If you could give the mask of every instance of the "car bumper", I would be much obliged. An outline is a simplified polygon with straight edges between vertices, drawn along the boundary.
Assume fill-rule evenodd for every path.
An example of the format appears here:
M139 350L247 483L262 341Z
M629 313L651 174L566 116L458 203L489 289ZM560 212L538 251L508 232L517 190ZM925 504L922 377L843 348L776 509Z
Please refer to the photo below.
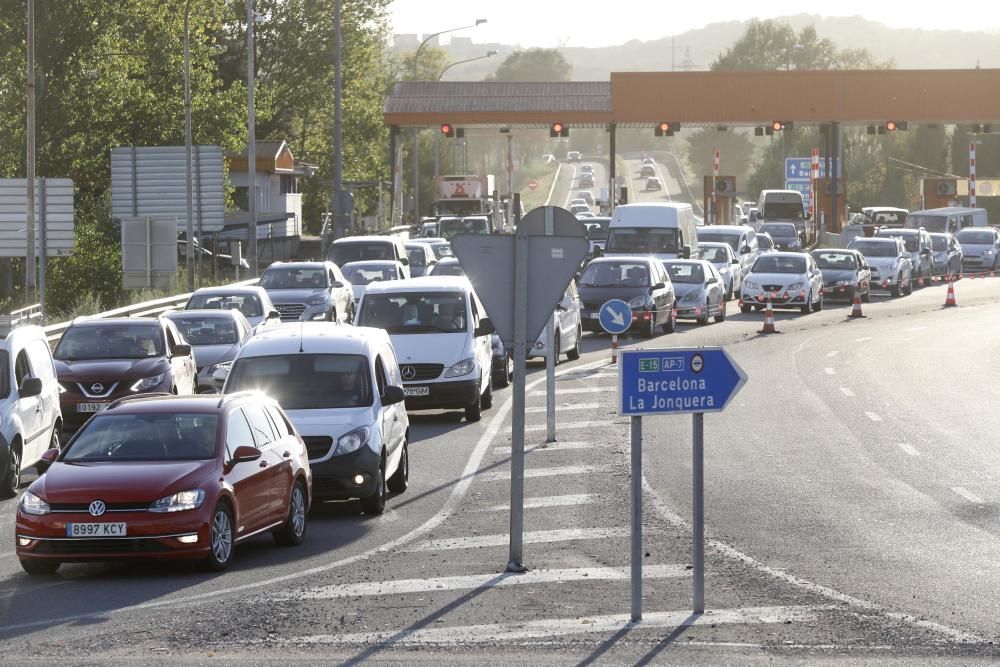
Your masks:
M853 300L855 293L859 293L859 289L857 285L849 285L845 286L824 286L823 291L824 299L829 300Z
M798 307L806 304L808 299L808 292L803 290L792 293L786 291L780 292L769 293L762 290L749 290L743 289L741 297L745 305L765 305L770 301L772 307Z
M676 307L677 319L699 319L705 316L705 304L680 304Z
M407 395L405 399L405 405L407 409L451 409L464 408L474 405L480 398L480 384L478 380L463 380L459 381L424 383L404 383L404 391L422 391L425 387L427 393L423 395Z
M310 461L310 468L312 472L312 493L315 500L328 500L358 498L369 496L376 492L377 478L380 462L380 455L365 445L354 452L333 457L324 461ZM359 483L354 479L358 476L362 477Z
M870 290L886 290L896 285L898 281L896 275L881 277L880 274L872 274Z

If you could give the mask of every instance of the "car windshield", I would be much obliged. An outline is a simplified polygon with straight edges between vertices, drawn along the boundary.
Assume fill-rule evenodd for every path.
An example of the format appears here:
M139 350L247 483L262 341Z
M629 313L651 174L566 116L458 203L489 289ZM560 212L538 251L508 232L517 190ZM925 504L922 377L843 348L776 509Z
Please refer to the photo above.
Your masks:
M373 398L368 359L361 355L335 354L297 354L241 357L234 364L227 380L225 389L227 393L246 390L258 390L277 400L284 410L292 410L365 407L372 405Z
M729 256L725 248L721 247L702 247L702 258L713 263L726 263L730 261Z
M216 456L218 419L216 414L192 413L153 412L136 414L100 414L93 417L72 441L61 460L67 462L179 461L212 459Z
M804 274L806 271L806 260L801 257L778 256L772 255L766 255L758 258L752 268L752 273L771 273L794 274Z
M903 239L905 248L908 252L913 252L917 250L919 245L919 237L915 234L877 234L880 236L891 237L895 237Z
M932 244L932 249L935 251L948 251L948 241L947 237L943 236L931 236Z
M457 262L440 262L433 267L430 274L432 276L457 276L464 277L466 274L460 264Z
M104 359L135 359L164 356L164 345L160 324L119 324L71 326L62 336L53 356L57 359L68 361L83 359L91 360Z
M906 227L916 229L923 228L929 232L937 232L942 233L948 231L954 231L957 226L956 216L925 215L910 215L906 220ZM951 225L948 224L951 219Z
M329 286L327 282L326 271L325 267L271 267L264 271L258 284L265 289L292 289L303 290L324 288Z
M639 254L651 254L674 253L678 252L678 230L673 228L631 227L617 227L610 230L608 241L608 252Z
M606 225L602 225L598 223L591 223L586 223L588 240L599 240L606 241L608 237L608 229Z
M435 255L436 259L439 260L446 257L452 257L453 253L451 248L450 243L437 243L431 244L431 248Z
M959 231L956 235L956 237L960 243L975 244L993 244L996 237L992 231L967 229Z
M853 270L857 268L857 263L853 254L841 252L816 252L812 254L818 266L821 270Z
M332 243L329 253L329 260L341 267L346 263L368 260L395 260L392 243L385 241L374 241L368 242L362 241L352 242L342 243Z
M232 345L238 343L238 332L236 324L233 320L220 316L211 317L197 316L171 316L170 318L178 328L188 343L194 346L221 345Z
M698 236L699 242L703 241L710 242L722 242L726 243L732 248L734 252L739 252L738 244L741 235L722 232L703 231L699 230Z
M664 265L668 272L673 283L702 283L705 279L703 267L698 264L664 262Z
M617 287L621 286L634 287L650 287L649 270L646 264L642 263L622 261L609 261L607 262L593 262L585 269L578 282L579 286L590 287Z
M358 316L358 325L381 328L392 334L431 333L455 333L468 331L466 296L460 292L407 292L403 293L367 294L363 302L361 310Z
M421 267L426 266L426 261L424 248L420 247L407 247L407 256L411 267Z
M366 285L373 282L393 280L398 278L397 271L393 265L378 264L352 263L341 268L347 281L354 285Z
M238 310L247 318L263 316L263 311L259 296L250 294L194 294L185 306L185 310L215 309L220 310Z
M448 240L460 234L488 234L488 225L486 219L476 218L466 218L462 219L455 219L442 221L439 226L439 232L441 237Z
M851 244L851 248L860 252L867 257L895 257L897 254L897 247L895 243L874 241L857 241Z
M769 234L757 234L756 236L758 243L758 245L762 250L767 249L773 249L773 241Z
M762 230L768 233L772 238L776 237L787 238L796 236L796 228L792 224L770 225L766 224L762 226ZM699 238L701 238L701 234L699 234Z

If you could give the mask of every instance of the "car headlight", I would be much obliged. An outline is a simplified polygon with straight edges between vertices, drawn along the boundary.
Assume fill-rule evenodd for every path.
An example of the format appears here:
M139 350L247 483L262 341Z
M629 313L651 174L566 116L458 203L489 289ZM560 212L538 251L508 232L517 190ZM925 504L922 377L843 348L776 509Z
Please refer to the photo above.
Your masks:
M647 303L648 299L645 295L638 295L629 300L628 304L631 309L640 309L645 308Z
M750 280L746 279L744 279L743 283L742 283L744 287L751 289L758 289L759 287L757 284Z
M49 504L28 490L22 497L19 505L22 512L33 515L44 515L50 513L50 508Z
M788 286L789 291L790 290L796 290L801 289L804 285L804 283L800 282L796 282L798 283L793 283Z
M472 372L475 367L475 358L467 358L455 364L445 373L445 377L458 377L466 375Z
M205 497L205 492L200 489L179 492L172 495L161 498L150 505L148 511L152 512L163 513L176 512L190 510L199 508L203 504Z
M853 281L847 280L839 280L834 284L837 286L848 286L853 284Z
M305 301L306 305L320 305L324 304L328 301L328 297L327 293L323 292L314 295L310 297Z
M340 437L337 442L334 455L340 455L350 453L356 451L363 446L367 444L370 436L370 431L368 427L360 427Z
M993 255L995 251L992 249L988 249L984 250L983 255L984 257L988 257Z
M232 366L233 361L228 361L215 364L209 367L208 371L208 375L214 375L216 371L223 370L230 371Z
M61 383L58 383L59 393L66 393L70 390L69 389Z
M166 371L155 376L150 377L139 380L129 388L131 391L136 392L147 391L156 387L161 383L166 375Z

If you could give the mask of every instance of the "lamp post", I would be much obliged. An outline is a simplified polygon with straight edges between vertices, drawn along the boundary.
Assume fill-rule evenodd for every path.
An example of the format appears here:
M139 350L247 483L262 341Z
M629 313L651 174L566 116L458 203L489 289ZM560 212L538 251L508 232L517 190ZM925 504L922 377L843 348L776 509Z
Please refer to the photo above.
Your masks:
M488 58L498 55L499 50L489 50L485 55L458 61L451 63L444 67L438 75L437 80L440 81L447 70L455 66L470 62ZM440 175L440 132L435 133L435 149L434 176Z
M35 79L34 46L34 0L27 0L27 70L26 74L27 96L27 135L26 156L27 218L25 294L26 306L32 305L36 296L35 208Z
M413 68L413 80L416 81L418 77L418 66L419 56L424 46L432 39L442 34L453 32L476 27L487 22L487 19L477 19L474 24L445 30L430 34L419 45L414 55ZM419 220L419 191L420 187L419 168L419 128L414 128L414 215L416 220Z
M249 217L247 247L248 260L251 277L257 277L258 273L257 259L258 255L257 246L257 213L256 190L256 150L254 86L255 80L255 64L254 27L256 18L254 10L253 0L247 0L247 54L248 132L247 158L248 170L248 211Z
M190 73L189 24L191 0L186 0L184 18L184 86L185 108L185 140L186 170L185 185L186 207L186 256L187 286L189 293L194 291L193 217L192 182L192 139L191 116Z

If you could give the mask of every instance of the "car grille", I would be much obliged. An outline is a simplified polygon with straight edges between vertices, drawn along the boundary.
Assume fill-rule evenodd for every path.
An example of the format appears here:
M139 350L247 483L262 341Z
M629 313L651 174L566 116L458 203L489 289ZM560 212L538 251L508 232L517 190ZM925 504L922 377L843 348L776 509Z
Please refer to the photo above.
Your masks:
M90 503L50 503L50 509L53 512L66 513L89 513L89 509ZM147 510L151 502L138 502L134 503L110 503L106 505L106 512L148 511Z
M443 364L401 364L400 369L403 380L407 382L424 381L434 379L440 376L444 368Z
M79 554L102 553L160 553L170 551L169 547L154 539L132 538L123 538L121 539L76 539L54 540L41 540L35 552L41 554Z
M306 304L282 304L274 306L280 315L280 319L283 321L298 321L302 314L306 309Z
M303 440L306 446L309 460L316 460L322 458L327 455L333 444L333 439L328 436L303 436Z
M81 395L90 398L107 398L113 394L119 389L117 381L111 380L94 380L83 383L73 382L64 382L62 383L68 393ZM98 384L102 386L102 390L95 392L92 387Z
M764 284L762 286L765 291L770 292L777 292L785 290L785 285L776 284Z

